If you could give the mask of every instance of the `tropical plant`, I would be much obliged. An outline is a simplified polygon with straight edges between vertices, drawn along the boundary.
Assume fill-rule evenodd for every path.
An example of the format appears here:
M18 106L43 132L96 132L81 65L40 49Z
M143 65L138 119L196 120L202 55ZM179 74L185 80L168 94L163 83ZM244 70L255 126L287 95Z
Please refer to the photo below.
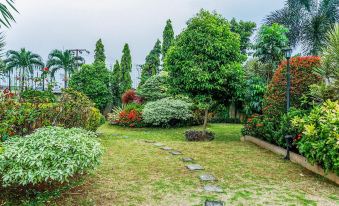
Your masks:
M339 151L338 140L339 118L339 101L333 102L327 100L323 105L315 107L309 115L295 117L292 122L293 126L302 131L302 135L300 140L297 143L298 148L300 153L306 157L309 162L314 163L320 164L326 171L332 171L339 175Z
M247 54L247 50L251 47L251 39L250 39L256 27L256 23L248 21L248 22L242 20L238 22L237 21L235 18L231 18L233 19L230 22L230 27L231 31L240 35L240 47L241 51L243 54Z
M144 84L146 80L160 72L160 62L161 48L161 44L160 40L157 40L157 41L150 53L147 55L146 60L144 65L142 65L141 80L139 86Z
M255 44L253 48L255 49L253 56L258 58L259 61L265 64L269 68L268 79L271 79L275 70L280 63L284 56L284 50L288 44L288 39L286 35L288 31L288 29L278 24L274 24L270 26L264 25L260 28Z
M240 86L239 83L243 73L241 66L241 62L245 59L240 50L240 39L238 34L231 32L229 22L218 14L203 10L201 10L197 15L188 21L187 27L177 38L174 44L169 50L165 59L165 69L169 74L170 93L187 95L197 103L201 109L205 110L205 119L203 128L206 130L208 114L209 108L213 101L224 101L225 103L232 100Z
M53 50L49 55L47 65L47 67L49 67L51 73L50 73L52 78L55 78L55 73L60 70L64 70L64 88L67 88L68 84L68 81L70 77L78 68L80 66L84 63L84 59L82 57L78 56L74 56L70 50L60 51L62 50Z
M256 114L262 113L262 108L264 95L267 89L267 86L265 82L262 78L257 76L254 76L249 78L246 82L245 88L244 91L244 109L245 113L249 116L253 114L258 113Z
M192 119L193 115L192 116L191 104L184 101L170 98L166 98L154 102L150 102L146 104L142 112L142 115L144 123L151 126L157 126L164 127L180 125L187 124L188 121Z
M132 60L130 52L130 49L128 44L125 44L123 49L123 53L120 64L121 75L120 86L122 92L124 92L132 88L132 81L130 73L131 73L132 69Z
M35 68L42 68L44 65L42 61L42 59L39 55L27 50L23 48L21 50L17 51L11 50L7 52L7 58L5 61L8 73L9 74L15 69L19 69L19 75L21 79L21 89L19 90L23 91L25 88L25 82L27 77L27 73L33 74Z
M2 25L6 27L10 27L12 21L16 22L15 21L14 16L13 17L11 9L16 12L18 12L14 5L14 0L6 0L6 2L4 3L0 3L0 16L1 14L0 21L0 28L1 26Z
M291 46L296 46L299 44L301 44L305 53L315 55L320 55L321 49L325 42L326 37L326 33L333 27L335 23L339 21L339 2L335 0L286 0L286 4L284 8L273 12L266 17L266 24L270 25L274 23L278 23L286 26L289 30L288 37L290 41Z
M162 60L164 60L166 56L167 52L169 49L173 44L175 40L173 28L172 23L170 19L168 19L166 23L166 25L163 32L163 37L162 52L161 50L162 56Z
M95 133L75 128L71 129L67 129L56 127L49 127L39 129L34 133L23 138L14 138L3 144L4 151L0 156L0 175L4 186L21 186L45 184L56 182L62 183L67 182L76 175L84 174L89 170L93 169L100 163L100 159L102 152L100 144L96 139Z
M95 104L97 108L103 112L106 106L112 102L112 96L110 86L110 73L106 67L105 63L101 61L98 61L92 65L82 65L81 70L72 75L69 83L69 87L81 92L89 97Z

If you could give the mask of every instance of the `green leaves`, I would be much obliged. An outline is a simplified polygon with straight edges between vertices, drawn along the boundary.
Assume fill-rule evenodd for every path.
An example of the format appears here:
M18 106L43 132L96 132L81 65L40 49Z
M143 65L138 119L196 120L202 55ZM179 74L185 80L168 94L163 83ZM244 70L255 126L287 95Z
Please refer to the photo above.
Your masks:
M101 39L99 39L96 44L95 52L94 63L100 63L98 62L105 63L106 59L105 51L104 46Z
M161 43L158 39L150 53L147 55L145 64L143 65L142 66L141 80L139 86L145 83L146 80L152 76L153 76L159 73L160 71L160 63L161 47Z
M124 92L132 88L132 80L130 74L132 70L132 59L129 46L128 44L125 44L123 49L123 53L122 58L120 63L121 75L120 87L122 92Z
M6 0L6 4L2 3L0 3L0 13L2 17L0 19L0 28L1 26L2 25L6 27L10 27L11 23L11 21L15 21L14 17L11 12L10 9L15 10L13 11L18 12L16 8L14 6L14 0Z
M177 38L174 44L169 50L165 59L164 68L169 74L169 82L171 93L188 95L198 103L206 105L209 105L211 100L230 101L236 92L236 86L239 81L238 77L242 75L241 68L241 63L245 57L241 54L240 47L240 38L238 34L231 32L229 22L221 16L215 13L211 13L202 9L197 15L188 21L187 27Z
M99 163L102 153L100 144L95 139L96 135L94 133L75 128L71 129L65 129L57 127L50 127L46 128L38 129L35 133L24 138L14 138L3 144L4 151L0 156L0 172L4 186L25 186L29 184L38 185L36 184L55 182L66 182L76 174L83 174L87 171L96 167Z

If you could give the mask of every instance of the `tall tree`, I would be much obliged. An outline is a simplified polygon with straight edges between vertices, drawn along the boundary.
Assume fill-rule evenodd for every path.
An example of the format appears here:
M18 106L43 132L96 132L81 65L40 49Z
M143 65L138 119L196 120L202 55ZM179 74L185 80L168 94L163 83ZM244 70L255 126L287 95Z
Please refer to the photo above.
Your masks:
M339 21L339 0L286 0L285 7L279 10L273 12L265 18L266 24L270 24L277 23L281 24L285 26L289 29L288 37L290 41L291 46L296 46L301 45L305 53L315 55L319 55L326 41L326 33L333 28L334 24Z
M11 22L13 21L15 22L14 16L12 15L12 11L10 10L15 10L13 11L18 12L14 5L14 0L6 0L6 2L4 3L0 3L0 28L2 25L6 27L10 27L11 26Z
M170 19L168 19L166 23L166 25L163 32L163 37L162 54L162 58L164 61L167 52L168 50L172 45L175 39L174 34L172 23Z
M250 39L256 27L256 23L248 21L249 22L244 21L240 20L242 21L237 22L235 18L234 18L230 21L231 31L240 35L240 48L243 54L246 54L251 45L250 41L252 40Z
M110 88L110 73L106 67L105 62L98 62L91 65L83 65L80 71L75 73L70 80L69 86L72 88L85 94L95 103L97 108L99 108L102 113L108 104L112 102L112 96Z
M123 52L123 53L120 65L121 71L121 88L123 92L127 91L127 90L132 88L132 81L130 73L131 73L132 69L132 59L131 57L129 45L127 43L124 45Z
M32 52L22 48L21 50L17 51L11 50L7 52L7 58L5 61L8 73L9 75L14 68L19 69L19 75L21 78L21 86L20 90L23 91L25 88L25 82L28 74L33 72L34 68L39 67L37 68L42 68L44 65L42 61L42 58L37 54L32 53Z
M114 65L111 79L111 86L113 98L113 102L115 105L119 105L122 94L121 84L122 76L120 65L118 60L117 60Z
M94 59L94 63L98 63L101 62L105 63L106 59L104 46L102 41L103 40L99 39L96 44L95 53Z
M59 50L54 50L49 54L49 58L47 64L51 72L51 77L55 79L55 73L60 70L64 70L64 87L67 88L68 79L70 78L71 74L72 74L76 71L79 66L83 64L84 60L83 58L79 56L77 57L73 55L71 51L67 50L63 51Z
M158 74L160 71L160 63L161 47L161 43L158 39L150 53L147 55L145 63L142 67L141 80L140 85L144 84L144 82L152 76Z
M241 54L240 47L240 41L237 34L230 31L230 26L227 20L220 15L203 10L201 10L195 17L188 21L187 27L177 38L174 45L169 50L165 59L165 70L169 72L169 79L170 91L175 94L185 94L192 98L200 108L205 110L204 123L204 132L206 129L209 109L213 102L218 101L222 101L226 103L234 98L238 90L240 90L240 84L243 73L241 66L242 61L244 61L244 55Z
M288 45L288 39L287 37L288 29L281 25L277 24L274 24L270 26L264 25L260 28L254 47L255 51L253 56L258 58L261 62L265 64L270 67L262 67L269 70L268 79L270 80L275 70L281 61L284 57L284 50Z

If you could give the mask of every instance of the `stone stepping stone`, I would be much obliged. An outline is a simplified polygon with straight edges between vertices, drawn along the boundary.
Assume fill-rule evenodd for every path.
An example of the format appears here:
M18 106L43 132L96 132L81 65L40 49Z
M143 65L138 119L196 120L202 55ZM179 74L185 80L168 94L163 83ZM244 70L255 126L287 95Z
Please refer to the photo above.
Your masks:
M208 199L205 203L205 206L224 206L224 203L220 201L208 201Z
M164 144L160 143L155 143L154 146L161 147L166 146Z
M201 165L195 164L191 164L193 165L188 165L186 166L189 170L194 171L200 170L204 170L204 169Z
M199 176L199 179L202 181L216 181L217 180L213 175L209 174L203 174Z
M206 185L205 187L204 185L204 190L207 192L211 192L222 193L223 191L224 190L220 187L215 185Z
M160 149L163 149L161 150L169 151L174 150L172 148L168 147L164 147Z
M146 140L143 142L148 143L155 143L155 141L150 140Z
M191 158L189 157L186 157L182 158L182 161L185 162L191 162L195 161Z
M128 137L130 136L124 136L121 138L126 139L130 138Z
M182 152L178 151L174 151L170 152L172 155L182 155Z

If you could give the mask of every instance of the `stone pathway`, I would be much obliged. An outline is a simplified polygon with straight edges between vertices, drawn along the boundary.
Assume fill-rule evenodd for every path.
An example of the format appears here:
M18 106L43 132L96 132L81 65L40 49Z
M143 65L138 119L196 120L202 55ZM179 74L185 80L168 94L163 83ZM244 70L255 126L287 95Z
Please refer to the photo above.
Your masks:
M174 150L170 147L165 146L165 144L158 142L150 141L148 140L143 141L146 143L150 143L157 147L165 151L170 151L170 154L175 155L183 155L182 151L178 151ZM208 185L204 185L203 189L205 192L216 193L222 193L224 192L222 188L220 186L216 185L206 184ZM206 173L204 174L199 175L199 179L204 183L205 182L217 182L217 178L211 174ZM200 171L204 170L204 167L198 164L188 164L190 165L186 165L186 168L191 171ZM206 200L204 204L206 206L224 206L224 202L220 201L212 201ZM190 157L183 157L181 160L186 163L190 163L194 162L194 159Z

